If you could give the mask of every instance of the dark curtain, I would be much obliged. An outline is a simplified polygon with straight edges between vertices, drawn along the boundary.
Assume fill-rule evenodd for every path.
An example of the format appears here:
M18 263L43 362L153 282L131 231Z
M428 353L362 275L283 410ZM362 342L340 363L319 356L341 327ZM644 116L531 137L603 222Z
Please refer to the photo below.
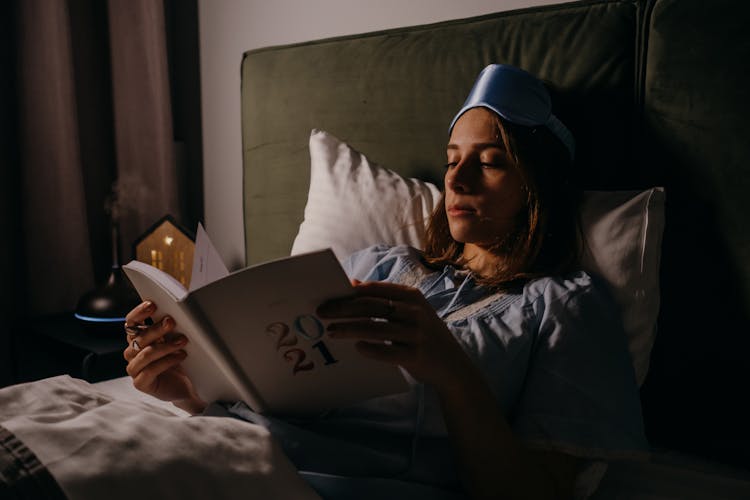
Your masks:
M21 243L21 223L17 217L21 198L17 188L19 184L19 162L18 139L16 123L16 32L15 27L16 7L13 2L0 2L0 314L3 319L0 323L0 387L13 381L11 349L11 334L14 329L17 318L15 313L25 293L22 286L23 282L18 275L19 264L22 260Z
M23 335L23 322L30 317L73 310L80 295L104 279L112 264L111 225L105 206L114 192L121 231L120 255L124 261L132 257L132 242L164 214L171 214L186 227L193 227L202 216L199 79L196 1L181 2L178 9L160 0L18 0L2 3L0 65L1 174L0 185L1 257L4 263L0 284L3 320L0 326L0 386L13 382L13 335Z

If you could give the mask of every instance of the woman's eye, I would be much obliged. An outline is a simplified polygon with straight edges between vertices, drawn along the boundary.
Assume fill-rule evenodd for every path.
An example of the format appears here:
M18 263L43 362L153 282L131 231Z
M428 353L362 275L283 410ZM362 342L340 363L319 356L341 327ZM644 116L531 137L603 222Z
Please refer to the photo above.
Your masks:
M444 165L445 170L456 166L457 164L457 162L449 162Z
M484 168L491 169L502 168L504 165L502 163L486 162L482 162L481 165Z

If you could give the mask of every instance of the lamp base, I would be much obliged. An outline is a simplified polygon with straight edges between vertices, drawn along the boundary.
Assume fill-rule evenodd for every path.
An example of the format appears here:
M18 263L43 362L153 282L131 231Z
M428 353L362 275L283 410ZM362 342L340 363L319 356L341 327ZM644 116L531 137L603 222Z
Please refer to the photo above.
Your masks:
M97 334L123 334L123 326L126 314L140 302L140 298L119 266L114 266L111 271L106 283L86 293L80 297L74 315L89 332Z

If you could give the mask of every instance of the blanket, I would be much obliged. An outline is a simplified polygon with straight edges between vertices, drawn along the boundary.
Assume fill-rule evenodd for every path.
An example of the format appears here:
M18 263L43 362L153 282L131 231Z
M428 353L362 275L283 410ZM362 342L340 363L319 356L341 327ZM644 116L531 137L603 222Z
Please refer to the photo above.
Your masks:
M84 381L65 376L0 389L0 498L48 498L74 500L105 498L109 500L210 498L214 499L255 498L320 499L300 476L268 431L260 426L235 419L203 416L185 418L156 405L139 401L117 400Z

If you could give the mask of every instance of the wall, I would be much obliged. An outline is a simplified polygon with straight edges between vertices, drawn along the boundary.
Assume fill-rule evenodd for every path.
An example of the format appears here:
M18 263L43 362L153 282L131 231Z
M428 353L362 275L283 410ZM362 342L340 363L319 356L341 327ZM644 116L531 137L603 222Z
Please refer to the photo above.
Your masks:
M242 155L240 109L240 65L244 51L256 48L412 25L424 24L532 6L559 3L555 0L417 0L199 0L201 85L205 223L214 243L231 269L244 265L244 238L242 188Z

